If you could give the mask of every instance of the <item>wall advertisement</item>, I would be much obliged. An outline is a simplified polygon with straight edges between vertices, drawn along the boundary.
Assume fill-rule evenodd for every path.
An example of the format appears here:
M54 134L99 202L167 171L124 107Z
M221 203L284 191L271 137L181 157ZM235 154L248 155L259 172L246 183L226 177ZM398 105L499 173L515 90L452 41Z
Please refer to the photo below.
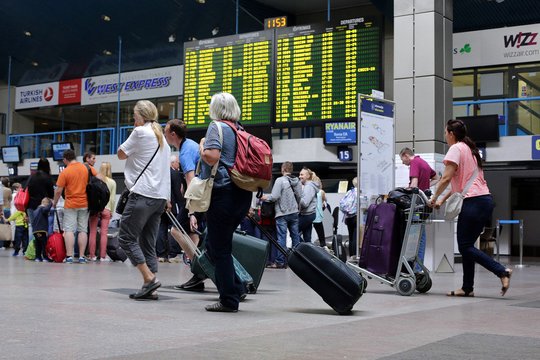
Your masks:
M180 95L183 87L183 81L182 77L183 71L182 66L167 67L138 71L122 73L119 85L118 80L118 74L112 74L101 76L82 78L82 87L81 104L85 105L107 103L118 101L118 90L120 89L121 97L121 101L128 101Z
M540 61L540 39L538 35L540 32L540 24L528 25L485 30L480 31L457 33L453 34L453 69L466 68L506 64L532 62L536 62Z
M58 104L58 82L53 82L49 83L39 84L20 87L16 87L15 106L15 110L59 105Z

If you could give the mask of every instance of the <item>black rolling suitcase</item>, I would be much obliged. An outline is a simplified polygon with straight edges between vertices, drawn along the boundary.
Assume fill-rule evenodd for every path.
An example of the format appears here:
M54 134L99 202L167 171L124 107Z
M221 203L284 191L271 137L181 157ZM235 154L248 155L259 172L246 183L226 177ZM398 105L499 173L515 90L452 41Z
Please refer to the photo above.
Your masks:
M120 261L124 262L127 258L127 256L123 249L119 245L119 238L118 240L119 228L109 228L106 252L110 259L114 261Z
M361 275L350 268L343 262L320 247L309 243L301 243L289 252L282 248L274 237L259 226L264 235L277 247L277 249L287 257L288 264L294 273L322 297L325 302L341 315L349 314L354 305L363 294L366 283L366 281ZM258 225L256 221L251 218L252 222Z
M343 243L342 239L342 235L338 234L339 210L337 206L332 213L333 221L333 229L332 248L334 255L344 262L348 261L347 260L347 250Z

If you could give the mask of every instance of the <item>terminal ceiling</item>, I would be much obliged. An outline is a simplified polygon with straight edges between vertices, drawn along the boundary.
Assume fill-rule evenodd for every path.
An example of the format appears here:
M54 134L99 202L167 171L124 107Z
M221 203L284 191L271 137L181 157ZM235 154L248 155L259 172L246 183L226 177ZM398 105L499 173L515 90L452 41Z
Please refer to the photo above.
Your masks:
M95 0L91 1L63 0L3 0L0 9L0 82L7 83L8 73L8 60L11 55L11 84L22 85L42 82L99 75L118 71L119 36L122 40L122 72L152 67L167 66L182 63L183 42L191 38L202 39L212 37L212 30L218 29L216 36L233 35L236 31L236 0L206 0L205 4L200 4L194 0L141 0L137 1L121 0ZM540 7L537 0L454 0L454 32L536 23L540 23ZM240 0L238 33L260 30L264 18L288 14L291 23L319 13L323 22L326 18L328 0L293 1L288 0ZM332 10L362 6L373 6L385 16L392 16L394 0L330 0ZM104 15L109 17L111 21L104 21Z

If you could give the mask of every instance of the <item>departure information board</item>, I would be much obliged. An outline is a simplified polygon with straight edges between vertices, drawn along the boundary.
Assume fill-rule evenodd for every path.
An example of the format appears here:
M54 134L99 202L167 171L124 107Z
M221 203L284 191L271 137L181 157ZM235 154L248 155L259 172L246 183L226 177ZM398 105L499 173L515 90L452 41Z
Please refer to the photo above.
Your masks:
M209 114L209 103L213 94L224 91L233 94L237 100L241 109L241 120L244 125L266 124L270 125L272 117L273 103L272 71L273 37L273 30L224 37L190 42L184 44L184 99L183 118L189 129L206 127L210 121Z
M380 57L380 29L376 24L361 18L341 21L338 26L314 25L307 25L276 29L277 52L276 57L276 87L275 120L277 126L311 125L322 120L332 119L337 120L357 118L357 93L370 94L372 89L380 89L381 62Z

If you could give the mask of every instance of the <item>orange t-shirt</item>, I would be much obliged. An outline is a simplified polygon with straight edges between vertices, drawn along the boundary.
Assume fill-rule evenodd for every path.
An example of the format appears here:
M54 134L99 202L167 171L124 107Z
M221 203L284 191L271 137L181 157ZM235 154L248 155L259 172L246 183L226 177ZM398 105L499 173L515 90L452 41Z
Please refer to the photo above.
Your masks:
M88 171L85 165L79 162L75 162L68 165L60 174L57 181L57 186L65 188L65 201L64 208L84 208L88 207L86 191L86 186L88 183ZM93 175L97 175L96 170L92 167L90 167Z

